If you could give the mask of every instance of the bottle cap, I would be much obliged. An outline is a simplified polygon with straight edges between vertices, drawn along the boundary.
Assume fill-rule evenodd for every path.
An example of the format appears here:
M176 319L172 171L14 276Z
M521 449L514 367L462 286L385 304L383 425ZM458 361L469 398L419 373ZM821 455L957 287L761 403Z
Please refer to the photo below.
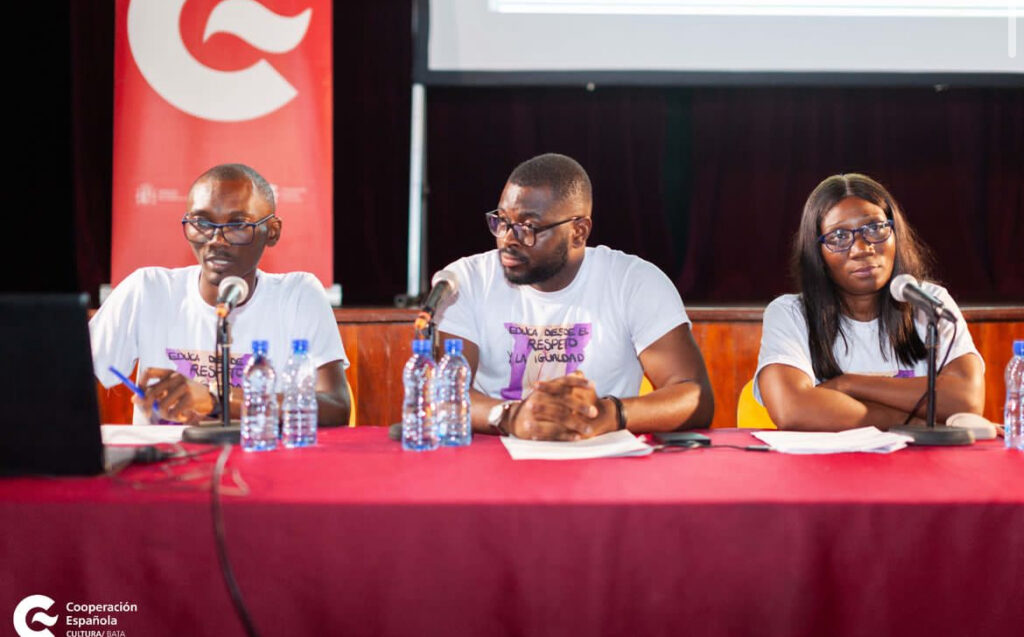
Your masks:
M304 354L308 353L308 339L293 339L292 342L292 349L293 353L298 354Z
M1015 340L1013 344L1013 352L1015 356L1019 356L1024 357L1024 340Z
M269 346L268 345L268 341L264 340L252 340L252 350L253 354L264 355L268 353Z
M462 354L463 348L463 343L462 339L456 338L445 340L445 350L446 354L454 356Z
M430 355L431 345L430 340L426 339L414 339L412 348L414 354L423 355Z

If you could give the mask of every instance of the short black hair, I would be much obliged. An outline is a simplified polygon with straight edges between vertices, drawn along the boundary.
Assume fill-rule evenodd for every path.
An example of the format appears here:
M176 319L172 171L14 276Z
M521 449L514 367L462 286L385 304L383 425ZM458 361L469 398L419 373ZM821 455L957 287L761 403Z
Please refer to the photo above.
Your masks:
M271 213L276 213L276 203L272 187L265 178L254 169L247 165L239 163L219 164L209 169L197 178L193 184L211 178L221 181L232 181L248 179L259 194L269 205Z
M590 179L584 168L575 160L567 156L555 153L546 153L527 160L517 166L512 172L507 181L520 186L529 187L550 187L557 202L570 198L579 198L582 204L589 206L592 201L592 188Z

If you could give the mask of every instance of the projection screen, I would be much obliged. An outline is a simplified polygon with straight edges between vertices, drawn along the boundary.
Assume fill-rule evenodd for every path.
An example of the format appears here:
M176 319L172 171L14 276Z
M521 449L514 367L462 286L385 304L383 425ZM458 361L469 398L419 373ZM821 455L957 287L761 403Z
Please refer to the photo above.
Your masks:
M785 3L769 0L460 0L420 0L417 19L417 80L426 84L555 84L597 82L620 84L850 83L1011 85L1023 83L1024 55L1018 51L1017 33L1022 22L1021 2L945 0L793 0Z

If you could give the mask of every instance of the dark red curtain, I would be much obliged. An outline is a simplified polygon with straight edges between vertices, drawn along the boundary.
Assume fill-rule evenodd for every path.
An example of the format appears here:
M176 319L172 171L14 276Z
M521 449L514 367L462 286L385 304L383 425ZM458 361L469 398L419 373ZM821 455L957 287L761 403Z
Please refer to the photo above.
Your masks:
M695 298L720 301L767 298L792 289L786 277L786 262L804 201L815 185L829 174L863 171L886 185L935 254L938 275L960 300L1024 301L1024 250L1020 241L1024 208L1024 91L975 90L863 89L781 89L703 90L693 95L693 183L685 264L676 279L682 291Z
M555 151L575 156L589 170L595 186L595 242L638 254L659 265L676 281L687 303L763 301L792 288L786 275L789 246L805 197L821 178L842 171L864 171L888 186L936 254L940 275L959 301L1024 302L1024 259L1020 240L1024 210L1024 89L753 88L598 88L592 92L581 88L429 88L428 93L428 263L432 272L457 257L493 246L481 216L496 203L505 178L516 163L540 152ZM410 2L361 1L335 4L335 279L343 284L345 304L387 304L405 288L412 49ZM48 288L75 287L92 292L109 277L113 24L113 1L70 2L56 20L51 5L32 10L56 32L57 45L42 54L33 103L26 105L21 125L47 131L48 144L37 152L57 167L49 191L65 198L50 218L73 229L73 237L56 234L50 268L60 272L47 278L45 269L18 277L19 285ZM62 104L57 117L38 104Z
M774 88L606 89L433 89L429 97L430 264L435 270L458 256L493 246L480 215L495 205L506 175L517 162L541 152L558 151L577 157L589 171L595 187L595 228L592 241L641 255L660 266L675 280L685 300L705 302L765 301L793 289L787 273L790 247L807 194L826 176L841 172L866 172L887 186L935 253L938 275L960 300L1024 302L1024 252L1020 240L1024 210L1024 91L985 89Z

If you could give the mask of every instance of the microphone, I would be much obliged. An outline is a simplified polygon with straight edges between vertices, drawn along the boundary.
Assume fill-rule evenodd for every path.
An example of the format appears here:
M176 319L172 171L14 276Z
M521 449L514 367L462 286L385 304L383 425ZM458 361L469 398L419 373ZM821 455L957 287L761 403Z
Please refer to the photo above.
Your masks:
M230 276L223 279L219 285L216 310L217 316L221 318L226 318L231 311L242 301L246 298L249 292L249 287L245 280L237 276Z
M456 293L458 288L457 278L453 272L446 270L441 270L435 274L432 280L432 287L425 300L422 308L414 323L414 329L423 331L433 319L437 309L452 295Z
M943 302L925 291L914 277L909 274L902 274L893 278L890 284L890 293L897 301L910 303L916 307L934 316L938 319L945 319L951 322L955 322L956 318L951 311L944 307Z

